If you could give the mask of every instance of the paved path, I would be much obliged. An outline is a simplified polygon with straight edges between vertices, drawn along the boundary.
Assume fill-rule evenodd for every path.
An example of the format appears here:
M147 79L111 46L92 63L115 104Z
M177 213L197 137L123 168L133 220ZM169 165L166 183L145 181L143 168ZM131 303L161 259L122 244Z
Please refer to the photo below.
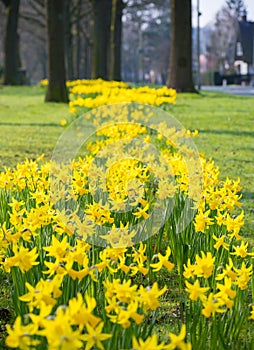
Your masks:
M254 98L254 87L252 86L203 86L202 85L201 90L212 91L216 91L221 92L228 93L241 96L253 96Z

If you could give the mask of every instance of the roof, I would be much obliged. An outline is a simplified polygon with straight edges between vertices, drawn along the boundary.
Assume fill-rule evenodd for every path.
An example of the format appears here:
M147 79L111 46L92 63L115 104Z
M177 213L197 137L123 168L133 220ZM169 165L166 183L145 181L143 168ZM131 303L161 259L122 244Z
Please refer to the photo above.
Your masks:
M239 21L239 41L241 42L242 46L243 53L243 57L242 57L245 62L249 64L254 64L254 22L246 21Z

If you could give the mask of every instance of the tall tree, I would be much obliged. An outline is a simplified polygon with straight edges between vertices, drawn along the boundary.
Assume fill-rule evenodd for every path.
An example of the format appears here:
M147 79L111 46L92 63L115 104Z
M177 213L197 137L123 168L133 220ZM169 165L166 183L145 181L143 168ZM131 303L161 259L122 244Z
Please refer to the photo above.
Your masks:
M46 13L47 31L48 53L48 86L46 95L45 100L47 102L68 102L68 95L66 86L64 44L64 0L46 0Z
M66 77L69 81L77 78L91 77L91 68L90 68L92 41L92 7L91 0L63 0L64 4L64 25ZM45 0L22 0L20 8L20 20L19 29L21 41L20 52L29 77L36 82L41 79L47 77L46 66L47 61L46 48L46 18L45 14L46 10L45 4Z
M94 40L93 44L94 46L93 61L92 78L99 78L108 79L108 60L109 52L110 34L111 16L112 4L112 0L93 0L94 22Z
M82 0L78 0L77 7L76 26L76 65L76 70L75 74L76 78L79 78L80 76L81 56L81 34L80 36L81 28L81 14Z
M170 0L171 20L171 29L170 52L170 66L167 85L172 87L181 92L195 92L192 73L192 15L191 0Z
M66 75L68 80L72 80L74 78L74 74L73 53L73 35L72 30L71 9L72 2L70 1L64 1L65 5L64 10L64 28L65 36L64 34L65 42L65 55L66 71Z
M19 85L19 78L18 69L20 64L19 51L18 25L20 0L2 0L2 1L6 7L7 17L5 39L5 49L4 72L4 84L9 85Z
M123 0L112 0L112 13L111 17L110 36L110 45L109 68L109 79L114 80L121 81L121 59L122 37L122 17L124 6Z

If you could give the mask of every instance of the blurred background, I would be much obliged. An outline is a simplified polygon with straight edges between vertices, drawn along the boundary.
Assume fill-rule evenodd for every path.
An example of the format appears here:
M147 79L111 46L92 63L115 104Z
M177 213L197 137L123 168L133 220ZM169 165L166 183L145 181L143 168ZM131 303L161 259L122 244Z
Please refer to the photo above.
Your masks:
M64 32L66 76L67 80L101 77L107 79L113 79L139 83L166 84L170 61L170 35L171 31L170 14L170 0L149 1L145 0L64 0ZM192 0L192 69L194 82L198 84L207 85L238 84L242 85L253 84L254 68L254 0ZM19 84L35 84L47 77L47 58L45 6L44 0L0 0L0 82L3 77L5 62L6 36L11 24L8 25L8 4L18 2L17 21L18 48L13 54L18 60ZM99 48L106 44L109 56L114 45L115 54L113 62L104 62L108 65L113 64L116 71L113 76L96 74L94 66L96 61L102 59ZM116 39L113 43L105 28L104 37L98 34L98 25L112 30L112 24L116 33ZM103 2L104 8L99 7L98 2Z

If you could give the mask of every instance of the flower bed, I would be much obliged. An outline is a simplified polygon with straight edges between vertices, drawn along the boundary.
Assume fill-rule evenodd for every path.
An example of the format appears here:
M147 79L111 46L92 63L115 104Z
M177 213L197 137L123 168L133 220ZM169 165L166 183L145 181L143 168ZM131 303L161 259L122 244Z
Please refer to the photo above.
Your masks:
M254 316L252 285L252 254L248 250L248 244L240 237L240 230L244 223L244 213L241 209L239 180L220 180L219 171L212 159L207 160L192 147L191 139L198 133L168 126L165 122L153 124L152 110L129 104L119 110L118 106L91 111L72 128L50 162L44 162L42 157L35 161L27 160L13 169L7 169L0 174L0 239L2 266L11 276L14 285L13 302L17 318L13 325L7 327L7 347L23 349L177 349L251 348ZM70 134L77 142L78 153L71 159L66 143ZM90 121L96 130L87 141L85 122ZM167 322L169 329L163 332L157 332ZM168 316L167 308L173 311Z

